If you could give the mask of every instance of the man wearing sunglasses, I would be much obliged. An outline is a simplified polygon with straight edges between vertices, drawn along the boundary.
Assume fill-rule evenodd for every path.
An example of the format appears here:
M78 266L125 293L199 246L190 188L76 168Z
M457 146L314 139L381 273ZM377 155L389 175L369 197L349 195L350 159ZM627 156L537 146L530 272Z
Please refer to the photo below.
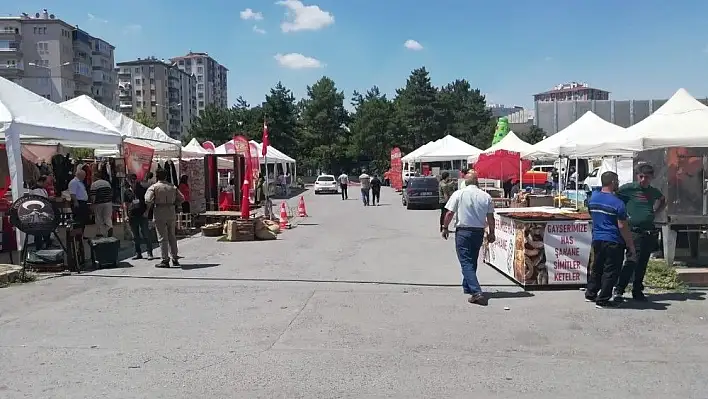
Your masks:
M655 214L662 211L665 206L665 198L661 191L651 185L651 181L654 176L654 169L649 163L642 163L636 166L636 181L621 186L618 191L618 197L625 202L634 245L636 249L636 258L627 257L620 274L619 280L614 291L614 299L620 302L633 274L635 276L632 285L632 296L634 300L641 301L647 300L643 292L644 288L643 281L651 253L655 250L658 240L658 231L654 224Z

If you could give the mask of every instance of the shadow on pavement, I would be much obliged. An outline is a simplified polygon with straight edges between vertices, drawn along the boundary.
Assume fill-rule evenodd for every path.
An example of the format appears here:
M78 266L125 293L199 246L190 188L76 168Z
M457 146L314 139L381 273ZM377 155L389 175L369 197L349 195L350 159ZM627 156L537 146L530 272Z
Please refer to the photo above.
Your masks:
M270 197L272 199L285 199L285 200L293 198L301 195L307 191L308 191L306 187L305 189L299 188L290 188L290 191L288 195L281 194L277 194Z
M317 223L299 223L296 225L301 226L319 226L319 224Z
M635 301L631 299L626 299L620 307L624 309L645 310L666 310L672 304L668 302L681 302L691 300L695 300L702 301L706 300L705 296L706 292L695 292L677 293L670 293L647 294L648 301L646 302Z
M221 264L210 263L206 263L204 264L182 264L178 267L184 270L192 270L209 268L218 266Z
M485 296L488 300L495 299L523 298L529 298L535 296L533 293L525 291L515 291L511 292L507 291L497 291L495 292L485 292Z

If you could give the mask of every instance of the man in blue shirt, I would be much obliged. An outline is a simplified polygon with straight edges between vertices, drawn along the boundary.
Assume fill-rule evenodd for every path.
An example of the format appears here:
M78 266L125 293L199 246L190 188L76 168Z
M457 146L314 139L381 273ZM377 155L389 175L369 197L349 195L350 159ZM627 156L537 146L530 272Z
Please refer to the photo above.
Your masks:
M618 174L608 171L601 175L602 188L599 192L595 192L589 200L588 207L592 220L592 250L594 255L585 295L586 301L595 302L597 308L609 308L616 307L618 303L611 301L613 288L618 279L625 253L625 247L630 258L635 258L635 248L627 222L627 214L624 202L614 194L619 185Z

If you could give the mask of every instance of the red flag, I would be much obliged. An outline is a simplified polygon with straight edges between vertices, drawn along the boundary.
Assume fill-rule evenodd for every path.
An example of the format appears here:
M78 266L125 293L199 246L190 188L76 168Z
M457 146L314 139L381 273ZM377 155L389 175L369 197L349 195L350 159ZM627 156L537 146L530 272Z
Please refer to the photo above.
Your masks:
M250 188L251 186L250 181L251 181L253 172L252 171L250 149L246 146L245 161L245 170L243 182L242 187L242 196L240 205L241 217L244 219L249 219L250 213Z
M264 158L267 154L267 150L269 145L269 139L268 128L265 120L264 118L263 128L262 143L262 147L261 154Z

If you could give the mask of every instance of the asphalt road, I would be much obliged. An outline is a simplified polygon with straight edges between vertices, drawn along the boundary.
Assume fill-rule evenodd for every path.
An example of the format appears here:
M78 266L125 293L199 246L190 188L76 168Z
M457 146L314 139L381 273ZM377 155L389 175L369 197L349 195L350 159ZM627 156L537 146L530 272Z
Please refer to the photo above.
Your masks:
M341 201L338 196L305 195L310 216L272 242L225 243L201 237L180 241L183 268L157 269L146 261L135 262L133 267L60 278L0 290L0 398L360 398L383 397L448 398L595 398L599 396L630 398L705 398L708 385L708 310L703 293L655 296L654 303L642 309L597 310L576 291L524 293L491 268L480 266L479 277L493 295L488 308L468 304L458 286L460 277L452 243L438 238L436 211L405 211L397 194L384 190L382 206L364 208L358 200Z

